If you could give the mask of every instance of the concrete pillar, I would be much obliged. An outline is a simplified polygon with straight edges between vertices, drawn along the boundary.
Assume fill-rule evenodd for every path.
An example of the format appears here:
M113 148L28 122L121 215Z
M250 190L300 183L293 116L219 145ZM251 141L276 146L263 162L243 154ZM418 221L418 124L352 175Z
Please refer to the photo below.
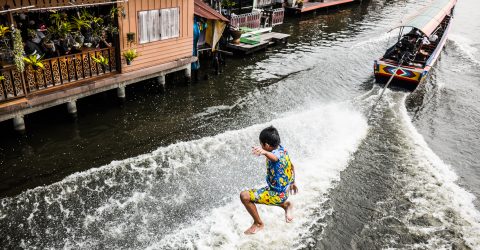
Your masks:
M14 130L21 132L25 131L25 124L23 116L17 116L13 118L13 122Z
M161 75L157 77L157 81L160 85L165 86L166 82L165 77L165 75Z
M67 109L68 113L74 116L76 116L77 112L77 110L76 101L74 100L67 102Z
M191 64L188 64L185 70L185 77L189 83L191 80L191 72L192 74L191 69Z
M121 99L125 99L126 97L125 86L119 86L117 89L117 96Z

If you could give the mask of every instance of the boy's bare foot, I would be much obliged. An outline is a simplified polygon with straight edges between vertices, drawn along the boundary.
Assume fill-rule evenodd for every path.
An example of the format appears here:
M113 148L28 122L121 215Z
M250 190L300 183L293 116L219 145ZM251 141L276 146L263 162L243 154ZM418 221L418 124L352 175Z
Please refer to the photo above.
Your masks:
M289 201L287 201L284 206L285 213L285 217L286 223L289 223L293 221L293 203L292 203Z
M253 223L251 227L244 232L244 234L248 235L252 235L255 234L260 231L264 228L264 224L259 224Z

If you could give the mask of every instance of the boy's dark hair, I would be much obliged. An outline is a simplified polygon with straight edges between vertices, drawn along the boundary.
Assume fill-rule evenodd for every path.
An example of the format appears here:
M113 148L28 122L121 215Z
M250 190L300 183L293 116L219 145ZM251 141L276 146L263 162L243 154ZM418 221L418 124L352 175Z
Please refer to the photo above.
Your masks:
M275 148L281 143L279 134L277 130L277 129L272 126L270 126L262 130L259 136L259 139L262 144L264 144L266 143Z

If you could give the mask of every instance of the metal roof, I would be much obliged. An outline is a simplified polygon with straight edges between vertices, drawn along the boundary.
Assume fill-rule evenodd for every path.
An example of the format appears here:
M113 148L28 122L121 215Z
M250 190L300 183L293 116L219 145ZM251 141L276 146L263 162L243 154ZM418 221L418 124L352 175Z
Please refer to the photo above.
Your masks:
M394 29L401 27L411 27L416 28L421 31L427 36L430 36L435 30L445 17L451 13L451 9L456 5L457 0L433 0L430 4L423 8L416 14L412 16L405 21L393 28Z
M221 20L226 22L230 21L228 19L218 12L205 3L201 0L195 0L194 3L194 14L198 16L213 20Z

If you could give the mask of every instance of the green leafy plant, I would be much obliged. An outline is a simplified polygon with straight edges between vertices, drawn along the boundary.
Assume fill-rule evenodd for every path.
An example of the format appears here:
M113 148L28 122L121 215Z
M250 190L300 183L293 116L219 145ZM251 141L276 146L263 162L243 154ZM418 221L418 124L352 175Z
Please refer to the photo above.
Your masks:
M222 0L221 5L222 3L222 7L226 9L230 9L234 7L236 4L236 2L235 1L227 0Z
M139 56L139 55L136 50L137 49L130 49L126 50L123 54L123 55L125 58L127 62L128 65L130 61L131 62L136 58Z
M105 30L113 36L114 34L118 34L118 28L116 27L112 24L108 24L105 28Z
M17 28L13 32L13 49L14 63L18 71L23 72L25 68L25 64L23 60L23 55L25 54L22 40L21 33Z
M50 19L56 26L60 26L61 24L62 23L67 21L67 14L65 13L59 12L55 12L51 14L50 15Z
M35 53L28 56L24 57L23 56L23 60L26 64L31 65L34 70L38 70L36 69L40 68L44 69L45 68L43 63L42 62L43 56L41 56L38 54Z
M72 31L72 25L68 22L62 22L58 27L58 35L62 38L66 38L68 34Z
M0 25L0 38L4 37L6 34L10 32L10 30L8 26L6 26Z
M98 17L92 17L91 22L95 25L99 25L103 24L104 20L102 18Z
M85 21L91 21L93 17L86 9L83 9L81 14L80 15L80 19L84 20Z
M81 31L83 29L91 29L91 26L90 21L86 20L82 18L78 18L74 17L72 19L72 24L75 29L76 27L76 30Z
M6 78L2 75L0 75L0 81L6 80L4 79Z
M101 55L97 57L93 56L92 57L93 60L98 64L104 67L107 66L108 66L109 62L108 58L104 57Z
M37 34L36 31L37 30L31 29L27 29L28 38L35 38Z

